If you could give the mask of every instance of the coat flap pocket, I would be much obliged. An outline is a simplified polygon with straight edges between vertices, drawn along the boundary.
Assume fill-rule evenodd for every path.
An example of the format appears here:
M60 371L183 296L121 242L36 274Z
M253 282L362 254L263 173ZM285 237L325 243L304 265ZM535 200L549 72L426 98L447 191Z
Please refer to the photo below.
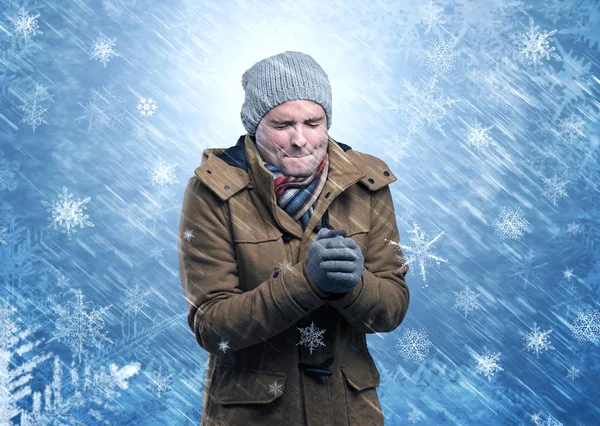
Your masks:
M341 365L342 371L348 383L354 388L359 391L363 390L370 387L377 387L380 383L380 374L368 350L364 350L353 358Z
M268 222L264 219L258 222L249 219L252 215L248 214L243 218L232 217L233 237L235 243L257 243L271 241L275 241L282 238L282 233L279 229Z
M283 394L285 387L286 373L257 370L241 369L236 367L217 365L216 364L209 389L209 393L214 402L218 404L262 404L271 402Z

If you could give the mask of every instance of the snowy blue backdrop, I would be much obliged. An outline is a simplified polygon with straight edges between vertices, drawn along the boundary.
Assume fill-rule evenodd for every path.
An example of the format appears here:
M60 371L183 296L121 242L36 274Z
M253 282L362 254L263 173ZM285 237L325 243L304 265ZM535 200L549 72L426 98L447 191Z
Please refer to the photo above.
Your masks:
M206 357L188 327L177 262L177 239L202 238L202 234L177 235L184 188L206 147L231 147L244 132L239 115L243 99L240 75L259 59L291 49L311 54L329 74L333 92L332 138L384 159L399 178L392 186L401 245L410 267L411 302L405 321L394 332L368 335L368 343L381 375L379 394L387 424L472 425L600 425L600 125L600 3L596 0L444 0L427 2L412 0L331 1L313 0L224 1L93 0L0 0L0 425L31 424L196 425L200 420Z

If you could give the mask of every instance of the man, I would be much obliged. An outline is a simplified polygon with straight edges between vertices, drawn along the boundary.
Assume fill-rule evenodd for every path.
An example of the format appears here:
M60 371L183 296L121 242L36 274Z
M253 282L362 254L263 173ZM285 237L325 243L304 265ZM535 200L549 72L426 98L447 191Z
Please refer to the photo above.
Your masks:
M189 309L188 321L199 345L209 353L204 388L202 425L350 425L371 426L384 424L376 389L381 379L366 344L366 333L389 332L397 328L405 317L409 302L409 290L404 279L408 269L400 249L388 241L400 242L389 184L397 180L383 161L335 141L328 134L332 116L331 89L327 75L311 56L290 50L258 62L243 74L242 83L246 95L240 116L247 131L232 148L204 149L201 163L185 189L180 225L179 258L181 281Z

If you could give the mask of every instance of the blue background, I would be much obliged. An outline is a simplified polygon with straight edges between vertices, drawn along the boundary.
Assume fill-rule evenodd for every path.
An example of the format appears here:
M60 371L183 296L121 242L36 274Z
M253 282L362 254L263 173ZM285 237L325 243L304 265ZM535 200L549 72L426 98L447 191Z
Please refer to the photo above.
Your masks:
M245 131L238 116L244 98L240 75L258 60L289 49L311 54L328 74L333 92L332 137L360 151L381 157L399 178L392 186L401 245L412 266L406 278L412 296L406 320L392 333L368 335L368 343L381 374L379 393L387 424L449 424L599 424L600 275L599 111L600 6L598 1L546 1L496 0L324 2L314 0L274 1L172 1L133 0L16 2L0 0L0 270L2 309L0 317L0 398L13 408L0 413L0 419L17 425L25 415L36 424L198 425L201 415L206 356L188 327L177 262L178 226L184 187L206 148L232 146ZM85 206L86 222L74 232L52 222L52 208L64 188ZM497 223L502 208L519 210L525 219L515 223L523 234L504 238ZM477 372L477 358L487 350L497 355L498 369L489 378ZM535 323L548 338L537 355L525 345ZM548 56L524 52L525 41L540 34L547 42ZM92 54L101 34L113 42L113 53L103 62ZM461 311L458 296L467 287L477 295L475 309ZM20 13L38 25L27 37L15 24ZM139 114L140 98L150 98L158 108L150 117ZM477 147L468 133L478 127L486 130L487 143ZM591 329L582 334L574 331L580 314L592 318ZM412 358L399 348L418 330ZM63 327L76 317L78 300L82 329ZM553 199L547 181L556 175L560 188ZM447 47L439 62L430 59L437 46ZM567 377L570 368L579 369L577 377Z

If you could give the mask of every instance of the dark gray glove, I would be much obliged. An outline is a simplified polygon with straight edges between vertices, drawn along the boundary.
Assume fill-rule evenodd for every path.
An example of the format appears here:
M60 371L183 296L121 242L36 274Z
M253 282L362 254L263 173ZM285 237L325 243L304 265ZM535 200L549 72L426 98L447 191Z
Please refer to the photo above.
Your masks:
M324 227L318 233L309 247L307 265L307 271L312 282L324 293L347 293L360 281L364 267L364 259L360 247L352 238L345 237L346 232L342 230L333 230Z

